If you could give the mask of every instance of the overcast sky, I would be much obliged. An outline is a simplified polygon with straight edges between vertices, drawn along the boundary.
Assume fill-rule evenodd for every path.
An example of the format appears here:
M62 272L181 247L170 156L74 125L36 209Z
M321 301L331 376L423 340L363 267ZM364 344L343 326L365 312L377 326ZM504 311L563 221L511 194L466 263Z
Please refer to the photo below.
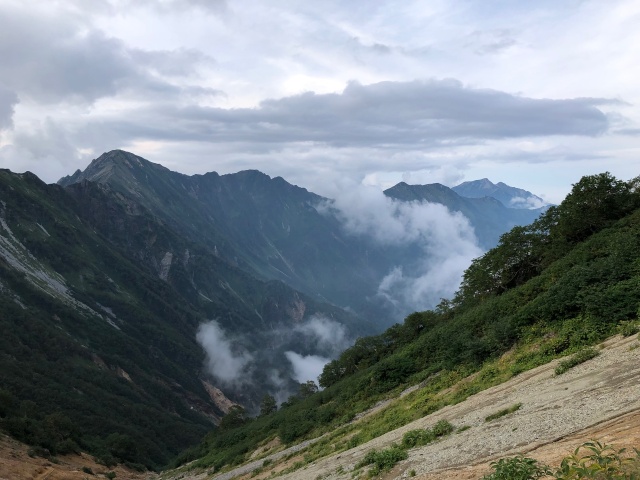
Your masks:
M30 170L49 183L80 168L105 151L121 148L186 174L257 169L330 197L342 180L386 187L399 182L453 184L484 177L529 190L558 203L580 176L608 170L623 180L640 175L640 8L638 0L538 0L530 3L516 0L343 1L273 0L262 2L241 0L0 0L0 166L19 172Z

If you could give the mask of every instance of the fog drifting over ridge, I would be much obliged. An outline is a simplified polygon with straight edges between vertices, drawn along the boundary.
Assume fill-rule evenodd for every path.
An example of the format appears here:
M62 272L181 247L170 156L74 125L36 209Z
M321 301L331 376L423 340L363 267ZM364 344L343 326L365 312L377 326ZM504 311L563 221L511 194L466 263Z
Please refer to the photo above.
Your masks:
M398 317L402 318L415 311L427 310L438 304L441 298L451 298L459 286L462 275L473 259L484 253L478 244L474 231L466 217L458 212L450 212L444 205L425 202L405 202L389 198L377 188L353 184L350 188L343 188L336 198L319 207L322 213L335 215L341 222L346 232L353 235L366 236L378 244L395 246L414 245L420 253L420 257L414 259L408 264L395 266L380 280L377 295L392 307Z

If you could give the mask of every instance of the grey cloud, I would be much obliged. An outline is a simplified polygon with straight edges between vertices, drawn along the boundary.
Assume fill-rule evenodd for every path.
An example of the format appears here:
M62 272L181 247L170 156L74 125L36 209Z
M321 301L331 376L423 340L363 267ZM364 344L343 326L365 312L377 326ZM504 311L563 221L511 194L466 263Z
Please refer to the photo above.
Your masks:
M124 2L134 7L142 5L149 6L161 12L183 12L194 7L203 11L215 14L223 14L227 12L228 8L228 4L226 0L166 0L162 1L152 0L129 0Z
M640 128L623 128L625 129L620 129L613 132L613 133L622 135L631 136L640 136Z
M244 142L255 145L270 144L269 150L291 143L302 142L320 143L335 147L417 148L471 144L484 140L538 136L569 135L598 136L609 128L607 117L596 107L606 104L616 104L614 100L587 98L557 100L526 98L495 90L467 88L455 80L429 80L408 82L383 82L366 86L353 82L340 94L318 94L311 93L264 101L256 108L223 109L194 106L181 107L166 105L134 111L127 121L112 124L111 128L121 129L122 134L140 138L186 140L210 142Z
M313 349L324 354L334 356L339 354L351 344L352 340L349 336L345 326L335 321L320 315L314 315L305 322L295 327L295 332L303 335L312 339L315 343Z
M129 55L134 62L139 65L144 66L162 75L179 77L188 76L194 73L194 66L212 66L216 64L215 60L211 57L198 50L182 48L171 51L148 51L137 49L133 49L129 51Z
M14 106L18 104L18 97L16 93L6 88L0 84L0 130L12 127L13 123Z
M486 31L476 31L469 35L469 40L465 46L472 48L476 54L481 55L493 54L498 53L518 43L514 36L514 32L507 30L490 30Z
M214 89L199 87L186 87L175 85L162 78L161 75L177 75L179 70L182 76L189 76L202 64L210 64L212 59L193 50L160 51L146 52L129 48L120 40L109 37L102 32L84 24L74 15L50 17L44 15L0 6L0 58L4 59L0 65L0 76L7 86L40 102L55 103L63 101L91 103L97 99L123 92L132 92L138 97L174 98L181 95L213 95L219 93Z

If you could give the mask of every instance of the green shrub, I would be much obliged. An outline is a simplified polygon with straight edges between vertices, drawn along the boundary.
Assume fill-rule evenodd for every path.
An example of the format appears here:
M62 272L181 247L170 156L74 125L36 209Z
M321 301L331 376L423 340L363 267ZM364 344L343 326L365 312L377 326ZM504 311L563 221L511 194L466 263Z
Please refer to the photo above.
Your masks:
M550 477L556 480L636 480L640 479L640 451L634 449L635 455L626 455L626 449L620 449L595 441L590 441L579 446L572 455L565 457L558 468L554 471L546 465L539 463L535 459L519 456L503 459L491 463L492 473L484 476L481 480L534 480L545 477Z
M634 321L622 321L619 326L620 334L627 337L637 334L640 330L639 325Z
M374 449L368 452L362 461L355 465L357 469L369 465L374 465L370 471L373 476L381 472L390 470L395 464L402 460L406 459L408 456L407 451L395 445L385 450L378 451Z
M109 479L110 480L112 480L116 478L116 473L114 471L110 471L106 473L105 472L105 477Z
M614 480L637 480L640 476L640 452L635 449L635 457L625 456L626 449L620 449L595 441L591 441L583 444L577 448L572 455L563 459L559 468L555 474L555 478L559 480L574 480L591 479ZM585 454L579 453L586 450Z
M430 429L419 429L411 430L405 433L402 440L402 447L406 449L429 444L438 438L449 434L455 430L454 426L446 420L440 420Z
M447 435L453 432L455 428L453 425L444 419L437 422L432 429L432 431L436 438Z
M549 467L538 463L535 459L520 456L510 458L502 459L496 462L492 462L493 473L484 476L481 480L532 480L541 478L551 474Z
M522 404L523 403L517 403L505 409L503 409L490 415L485 418L485 422L488 422L507 415L513 413L521 408Z
M82 471L85 473L92 475L95 475L90 467L83 466L85 467L82 467Z
M588 347L581 350L576 353L567 359L560 362L555 369L555 374L559 375L578 365L587 361L599 355L599 353L596 349L592 347Z

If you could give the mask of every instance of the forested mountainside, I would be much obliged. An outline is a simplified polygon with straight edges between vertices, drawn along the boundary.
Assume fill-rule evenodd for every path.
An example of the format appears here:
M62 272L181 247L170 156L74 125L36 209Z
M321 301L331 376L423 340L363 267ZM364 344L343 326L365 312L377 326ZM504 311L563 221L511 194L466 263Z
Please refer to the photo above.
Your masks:
M380 335L359 339L356 344L326 366L319 380L324 390L311 395L304 389L275 412L267 410L259 418L245 418L238 412L221 428L210 433L201 445L184 453L175 464L195 460L188 468L222 468L243 463L257 447L278 438L285 444L292 444L327 433L319 442L305 450L304 460L288 468L294 470L325 456L346 450L509 378L558 356L576 352L575 361L598 353L585 348L616 332L636 333L640 300L640 197L638 178L625 183L606 173L582 178L560 205L551 207L530 226L515 228L501 237L499 245L477 259L465 273L461 288L453 298L441 302L435 310L414 313ZM409 387L417 386L403 401L352 424L354 417L382 400L394 397ZM418 432L393 451L381 452L386 460L419 441L419 435L439 435L434 431ZM450 388L473 372L480 372L455 388ZM373 453L370 460L375 463L377 458Z
M126 152L113 151L95 160L86 170L61 180L59 185L46 185L34 175L0 171L0 325L5 333L0 340L0 416L3 429L16 438L55 454L75 450L89 451L108 464L118 460L157 469L184 448L197 442L230 411L258 412L263 395L284 402L301 388L304 396L316 388L305 380L316 376L318 366L335 357L358 337L377 333L389 325L389 317L375 297L382 279L397 265L416 263L417 255L433 253L411 243L381 244L347 230L334 202L254 170L221 176L215 173L187 177ZM495 227L505 229L517 218L506 213L505 221L492 221ZM474 207L472 222L482 225L482 208ZM422 205L426 197L406 199L405 205ZM493 212L509 210L490 199ZM465 208L475 205L449 192ZM440 191L446 186L425 186ZM465 213L453 203L449 208Z
M215 387L222 388L233 400L251 407L262 392L270 388L268 375L276 373L284 391L297 385L290 375L291 369L282 352L292 348L302 355L311 353L308 339L294 329L316 314L351 328L353 334L361 333L361 321L341 309L313 300L280 282L259 280L167 227L143 207L113 192L108 186L85 182L65 188L45 184L33 175L0 171L0 321L3 334L0 339L0 415L3 428L18 439L61 453L78 447L100 456L158 467L186 446L197 441L233 404ZM196 337L199 328L215 318L217 327L229 333L244 332L244 347L263 369L245 373L247 383L224 383L211 378L206 370L204 349Z
M288 183L282 178L271 178L257 170L219 176L216 172L190 176L177 173L130 153L116 150L105 154L91 163L86 170L60 180L60 185L70 185L84 180L104 184L134 203L141 205L181 235L218 252L221 257L233 262L250 274L283 281L292 287L317 298L354 311L380 330L399 319L378 294L383 279L397 267L411 268L416 262L416 256L436 256L438 252L423 252L417 242L396 244L374 241L371 235L354 234L345 227L345 219L337 212L330 200ZM444 205L449 211L461 213L467 217L482 249L494 247L501 234L515 226L530 224L542 211L508 208L491 198L472 199L462 197L443 185L411 186L400 184L386 192L387 197L407 202L432 202Z

